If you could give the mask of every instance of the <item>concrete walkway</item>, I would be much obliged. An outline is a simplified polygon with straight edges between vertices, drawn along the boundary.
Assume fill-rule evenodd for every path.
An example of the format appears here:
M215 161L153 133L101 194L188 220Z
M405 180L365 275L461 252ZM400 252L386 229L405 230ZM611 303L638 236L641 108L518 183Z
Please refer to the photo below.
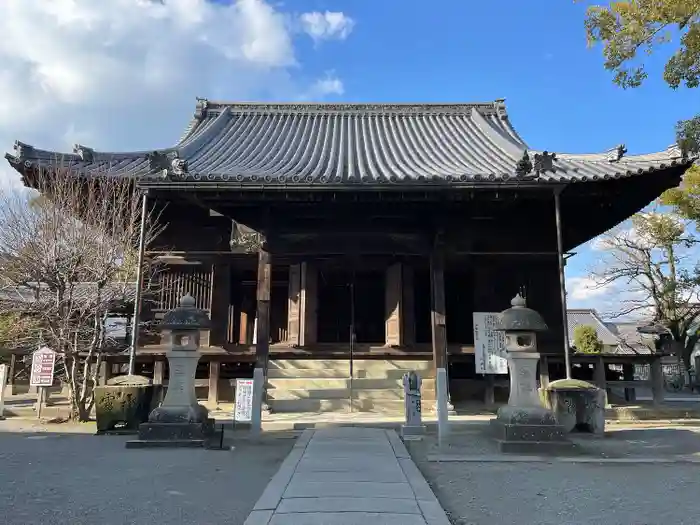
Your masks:
M394 430L367 428L340 427L331 429L306 430L270 482L244 524L246 525L450 525L445 512Z

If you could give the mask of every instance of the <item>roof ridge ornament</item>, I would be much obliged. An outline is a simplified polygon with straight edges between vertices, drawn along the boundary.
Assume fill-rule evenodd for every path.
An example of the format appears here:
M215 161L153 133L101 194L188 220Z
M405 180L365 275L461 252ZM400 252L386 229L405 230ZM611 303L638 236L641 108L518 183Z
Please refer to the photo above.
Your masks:
M550 171L555 172L554 161L557 161L556 153L550 153L546 150L539 154L534 154L534 170L538 176L545 172Z
M207 117L207 113L209 108L209 103L208 99L204 98L196 97L197 104L195 109L194 118L199 121L203 120Z
M508 117L505 102L506 98L499 98L494 101L494 106L497 116L502 119L507 119Z
M94 153L95 153L93 149L76 143L73 147L73 153L79 156L81 160L85 162L90 163L94 162Z
M156 150L146 155L149 162L149 166L150 172L154 174L160 172L161 178L166 179L181 178L185 176L189 173L187 160L180 158L179 152L175 150L165 152Z
M532 175L533 166L528 153L527 149L524 150L522 158L517 162L516 166L515 171L518 177L523 178L527 178Z
M608 161L612 163L620 161L627 152L626 144L622 143L607 152L608 156Z
M22 142L17 139L14 143L13 148L16 158L21 161L30 156L34 149L34 147L28 144Z

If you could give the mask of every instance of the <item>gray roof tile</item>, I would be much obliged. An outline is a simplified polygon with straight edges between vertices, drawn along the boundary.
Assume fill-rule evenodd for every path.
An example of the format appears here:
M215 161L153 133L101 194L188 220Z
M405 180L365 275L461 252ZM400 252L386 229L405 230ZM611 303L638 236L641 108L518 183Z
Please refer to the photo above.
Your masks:
M620 341L617 335L610 330L607 325L603 322L595 311L590 309L569 309L567 313L568 332L570 341L573 342L574 330L579 326L590 326L595 329L601 342L605 345L617 345Z
M216 103L200 100L193 120L178 144L162 152L186 160L188 168L184 180L265 184L430 183L521 182L514 168L527 150L532 159L537 152L529 148L510 123L503 100L473 104L326 104ZM552 170L531 174L530 180L541 182L574 182L632 176L691 161L682 158L676 147L646 155L625 156L612 163L609 152L585 155L558 154ZM69 165L78 170L158 178L149 167L148 152L113 153L95 152L85 161L77 154L65 155L20 144L7 159L18 169L35 165Z

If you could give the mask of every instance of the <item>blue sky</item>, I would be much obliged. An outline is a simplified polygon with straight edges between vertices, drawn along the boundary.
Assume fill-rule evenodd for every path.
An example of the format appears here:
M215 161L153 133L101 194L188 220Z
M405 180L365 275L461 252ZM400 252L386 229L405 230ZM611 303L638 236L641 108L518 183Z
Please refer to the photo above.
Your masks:
M15 138L46 148L68 150L75 141L103 150L146 149L173 144L191 116L196 95L215 99L385 101L486 101L504 97L513 125L532 147L559 152L597 152L625 142L630 154L664 149L674 141L674 122L700 111L700 91L668 89L661 76L665 52L646 60L650 78L642 88L624 91L612 84L612 75L603 69L602 50L587 48L583 23L587 4L563 0L476 2L460 0L289 0L285 2L253 0L165 0L164 6L137 0L5 0L0 6L0 29L6 37L0 45L0 139L9 151ZM566 268L569 279L582 278L597 254L582 246ZM570 306L601 306L603 297L572 296ZM16 184L13 173L2 166L0 182Z

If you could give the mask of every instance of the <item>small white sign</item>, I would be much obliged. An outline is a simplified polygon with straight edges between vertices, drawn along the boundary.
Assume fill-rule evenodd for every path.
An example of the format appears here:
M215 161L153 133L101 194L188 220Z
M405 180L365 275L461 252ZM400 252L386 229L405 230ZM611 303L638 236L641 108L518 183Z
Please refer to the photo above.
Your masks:
M30 386L40 386L45 387L53 385L54 377L54 369L56 357L56 353L48 347L43 347L32 353L32 362L30 378Z
M234 421L249 422L252 420L253 399L253 387L254 381L251 379L237 379L236 383Z
M476 372L482 374L508 374L508 369L507 355L505 348L505 335L503 331L493 330L499 325L499 314L490 312L473 312L473 319L474 338L475 358L475 364Z

